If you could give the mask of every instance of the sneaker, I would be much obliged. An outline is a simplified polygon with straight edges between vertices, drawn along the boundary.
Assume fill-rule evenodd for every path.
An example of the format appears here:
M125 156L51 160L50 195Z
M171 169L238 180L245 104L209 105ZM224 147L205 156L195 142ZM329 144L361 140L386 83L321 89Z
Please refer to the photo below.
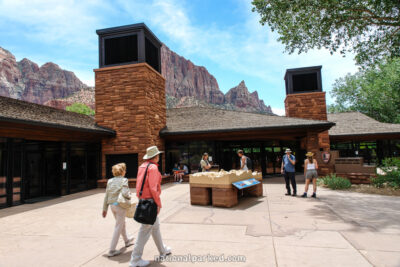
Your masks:
M311 197L316 198L316 193L313 193Z
M120 250L111 250L113 251L109 251L107 255L109 257L113 257L118 255L122 253L121 252Z
M142 267L147 266L151 263L149 261L143 260L142 259L140 260L136 263L132 265L129 266L131 267Z
M284 195L289 196L292 194L289 192L288 192Z
M304 194L300 197L307 198L307 193L302 193Z
M125 247L129 247L135 244L133 242L134 238L135 237L132 237L128 239L125 243Z
M295 192L291 195L293 196L297 196L297 193Z
M179 183L182 183L183 181L183 179L181 179L180 178Z
M164 249L164 253L162 254L160 254L160 258L165 258L166 256L171 254L172 252L171 253L171 248L167 246L165 246Z

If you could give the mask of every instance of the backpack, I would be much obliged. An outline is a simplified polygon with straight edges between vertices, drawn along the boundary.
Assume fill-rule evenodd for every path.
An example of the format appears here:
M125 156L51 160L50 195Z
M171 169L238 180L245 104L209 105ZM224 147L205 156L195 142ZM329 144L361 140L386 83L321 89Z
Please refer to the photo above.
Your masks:
M253 168L252 160L248 157L246 155L246 165L249 170L252 170Z

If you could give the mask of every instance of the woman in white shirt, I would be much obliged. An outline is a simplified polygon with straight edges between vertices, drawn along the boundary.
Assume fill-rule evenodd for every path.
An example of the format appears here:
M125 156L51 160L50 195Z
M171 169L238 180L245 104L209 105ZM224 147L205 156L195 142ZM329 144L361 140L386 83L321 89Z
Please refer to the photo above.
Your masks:
M125 163L120 163L112 166L112 172L114 177L108 180L105 197L104 199L102 216L105 218L107 215L108 206L111 206L111 210L115 218L116 222L112 239L109 251L107 255L109 257L117 256L123 251L119 250L115 250L120 236L122 236L125 242L125 247L133 246L133 238L127 236L126 228L125 223L126 209L122 208L118 203L118 198L120 191L125 198L130 199L131 197L128 183L128 179L124 177L126 173L126 167Z
M318 175L317 171L318 167L318 164L316 160L313 156L314 156L314 153L310 152L309 151L306 155L307 159L305 160L304 167L304 175L306 179L305 190L304 195L303 193L302 197L306 198L310 182L312 181L313 185L313 193L311 197L316 198L316 191L317 187L316 182Z
M240 159L240 170L244 170L247 171L248 169L247 162L247 158L244 154L243 150L238 150L237 153Z

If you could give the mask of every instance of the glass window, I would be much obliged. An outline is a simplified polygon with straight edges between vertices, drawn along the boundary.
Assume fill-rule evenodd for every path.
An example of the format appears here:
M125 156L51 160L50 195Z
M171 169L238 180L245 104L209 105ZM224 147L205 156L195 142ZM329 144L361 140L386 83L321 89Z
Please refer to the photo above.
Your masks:
M88 178L87 176L88 182L89 189L90 188L96 188L97 184L97 179L100 177L99 172L99 165L100 167L99 160L99 153L94 152L90 152L89 154L88 152L87 164L88 162L87 170Z
M119 163L125 163L127 168L127 171L125 177L130 178L135 178L137 177L138 167L138 154L109 154L111 155L106 155L106 176L107 178L111 178L113 177L112 170L112 166Z
M199 169L201 158L202 160L202 155L206 152L208 153L209 157L211 157L213 161L214 162L218 162L218 160L214 152L213 146L212 142L198 141L194 142L190 142L189 147L189 167L192 172L196 171Z
M6 207L7 203L6 178L7 180L6 175L7 154L6 145L6 140L2 138L0 138L0 207Z
M81 191L86 189L86 183L85 179L86 175L85 152L84 150L71 150L70 155L70 193L73 193Z
M22 159L22 143L18 142L14 142L16 143L13 143L13 171L12 186L13 186L12 190L13 194L13 199L12 197L13 204L19 204L21 199L21 187Z

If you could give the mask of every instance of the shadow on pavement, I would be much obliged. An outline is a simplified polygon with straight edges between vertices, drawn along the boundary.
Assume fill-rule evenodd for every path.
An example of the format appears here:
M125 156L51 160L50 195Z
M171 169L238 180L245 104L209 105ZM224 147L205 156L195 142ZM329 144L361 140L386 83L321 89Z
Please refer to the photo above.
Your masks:
M313 199L307 198L306 201L321 202L305 212L313 218L324 220L333 223L345 223L353 227L347 230L356 232L369 231L378 232L387 229L393 229L400 230L400 198L396 197L380 196L375 195L359 194L351 192L340 192L327 190L323 190L319 195L317 199Z
M85 191L72 194L64 196L53 198L49 200L48 199L44 199L44 201L32 203L32 204L29 203L11 207L3 209L0 210L0 218L2 218L13 215L21 213L51 206L86 197L97 194L103 194L105 190L106 189L93 189L91 190Z

